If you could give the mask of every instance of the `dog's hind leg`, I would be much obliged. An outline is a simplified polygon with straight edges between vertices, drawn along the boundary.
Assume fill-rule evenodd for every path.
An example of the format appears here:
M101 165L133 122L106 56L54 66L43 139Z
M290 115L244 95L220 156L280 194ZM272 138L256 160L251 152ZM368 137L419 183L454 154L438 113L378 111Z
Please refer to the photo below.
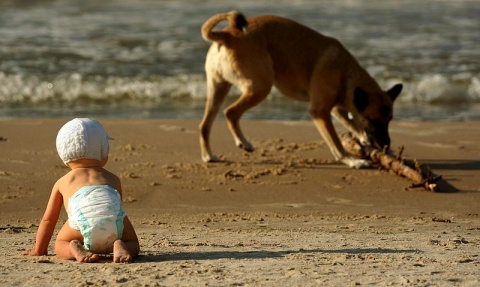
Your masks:
M201 155L203 162L215 162L219 161L218 157L212 152L210 145L210 136L211 128L216 117L231 87L230 83L223 81L216 81L219 79L211 79L207 74L207 97L204 115L199 127L200 139Z
M253 151L253 146L245 137L240 127L239 121L244 112L258 104L266 98L270 92L272 85L272 81L263 82L247 81L250 83L241 87L242 93L241 97L235 102L225 109L224 115L225 114L229 128L234 138L236 146L240 147L249 152Z

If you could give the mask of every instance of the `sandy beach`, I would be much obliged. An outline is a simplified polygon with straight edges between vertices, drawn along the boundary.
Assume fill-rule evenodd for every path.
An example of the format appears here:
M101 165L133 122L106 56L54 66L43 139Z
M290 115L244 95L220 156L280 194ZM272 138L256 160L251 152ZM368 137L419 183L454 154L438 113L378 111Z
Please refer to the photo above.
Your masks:
M70 119L22 119L0 120L0 251L0 286L177 286L479 286L480 279L480 122L426 122L392 121L390 130L393 147L405 146L404 156L429 165L433 172L443 176L439 192L427 192L420 188L409 188L410 180L376 169L354 170L335 162L327 147L311 122L243 121L243 130L257 149L251 154L236 148L223 120L216 121L212 134L212 148L225 161L220 163L201 163L197 130L198 120L138 119L99 119L113 139L107 168L121 177L124 191L124 206L140 238L141 254L132 264L113 264L106 255L100 263L84 264L59 259L54 255L52 239L49 256L36 257L22 256L21 251L33 247L37 228L54 182L68 171L55 151L55 138L59 128ZM67 219L63 212L57 228Z

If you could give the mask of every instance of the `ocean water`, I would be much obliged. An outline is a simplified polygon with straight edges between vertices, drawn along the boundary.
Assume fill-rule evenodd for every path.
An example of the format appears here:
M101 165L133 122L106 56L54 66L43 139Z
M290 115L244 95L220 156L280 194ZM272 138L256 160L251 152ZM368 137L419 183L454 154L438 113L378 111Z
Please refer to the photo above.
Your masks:
M202 41L199 28L211 15L236 9L248 16L263 14L274 14L291 18L322 33L339 39L385 89L398 82L404 83L404 90L395 105L395 118L407 120L430 120L447 121L480 120L480 1L456 0L341 0L319 1L314 0L234 1L177 0L169 1L134 0L94 1L53 1L1 0L0 5L0 118L31 117L71 117L80 116L136 118L179 118L198 119L202 117L206 94L204 62L209 43ZM308 119L308 105L283 98L274 90L267 100L245 114L244 118L291 120ZM234 89L226 104L235 100L239 91Z

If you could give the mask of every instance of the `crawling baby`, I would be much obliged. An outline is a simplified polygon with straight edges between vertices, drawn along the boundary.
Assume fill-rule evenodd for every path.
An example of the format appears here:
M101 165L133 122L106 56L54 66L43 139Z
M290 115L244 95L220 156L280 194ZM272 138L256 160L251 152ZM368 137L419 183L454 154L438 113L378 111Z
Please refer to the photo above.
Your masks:
M26 250L22 254L36 256L47 255L49 243L51 239L63 205L67 211L68 219L59 231L55 243L55 251L58 257L66 259L72 259L82 262L95 262L99 260L98 254L107 254L113 252L113 261L117 263L129 263L139 254L139 242L135 231L123 208L121 183L118 177L104 168L108 160L110 138L102 125L94 119L82 118L76 118L66 123L60 130L57 136L56 145L59 156L71 170L57 181L53 188L44 214L38 229L34 249Z

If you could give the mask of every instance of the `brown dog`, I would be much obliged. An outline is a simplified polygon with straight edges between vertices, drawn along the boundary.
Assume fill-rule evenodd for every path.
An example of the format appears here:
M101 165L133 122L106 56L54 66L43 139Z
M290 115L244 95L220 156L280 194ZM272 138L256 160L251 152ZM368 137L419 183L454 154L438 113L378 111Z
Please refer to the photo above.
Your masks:
M351 157L344 150L332 123L331 114L365 143L382 147L390 144L388 126L392 116L393 102L402 90L402 85L398 84L386 92L381 90L378 84L359 64L338 40L322 35L307 27L288 19L275 16L259 16L246 19L242 14L234 11L216 15L206 21L201 30L204 39L213 42L208 52L205 65L207 82L207 100L204 116L199 126L201 152L203 161L208 162L220 160L211 152L209 137L212 124L224 100L232 85L238 86L242 93L241 97L234 103L225 109L225 116L237 146L249 151L253 150L252 146L245 138L239 126L239 120L243 113L265 99L274 85L284 96L310 103L310 114L314 122L336 159L351 167L360 168L370 166L370 162ZM212 30L221 20L228 20L229 26L216 32Z

